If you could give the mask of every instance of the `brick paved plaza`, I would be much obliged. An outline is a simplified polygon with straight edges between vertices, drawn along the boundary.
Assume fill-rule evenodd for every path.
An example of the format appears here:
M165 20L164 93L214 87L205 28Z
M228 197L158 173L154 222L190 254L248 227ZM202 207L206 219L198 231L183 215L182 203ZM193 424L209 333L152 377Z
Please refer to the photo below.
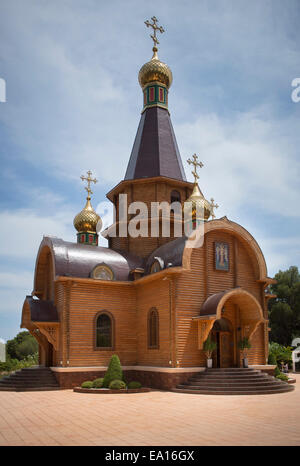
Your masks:
M239 396L213 396L186 394L158 391L147 393L123 395L100 395L75 393L71 390L40 392L0 392L0 445L65 445L135 445L142 446L173 445L184 446L192 445L203 446L226 445L300 445L300 374L298 374L296 388L293 392L273 395Z

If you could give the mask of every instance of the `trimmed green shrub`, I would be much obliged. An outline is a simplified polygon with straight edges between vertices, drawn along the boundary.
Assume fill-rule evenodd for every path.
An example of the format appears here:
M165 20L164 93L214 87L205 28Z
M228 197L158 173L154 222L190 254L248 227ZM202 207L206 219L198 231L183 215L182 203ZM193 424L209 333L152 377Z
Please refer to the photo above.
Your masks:
M142 387L142 384L141 383L136 381L133 381L128 384L128 389L138 389Z
M103 384L103 378L98 378L94 380L93 383L93 388L102 388Z
M123 378L123 374L121 364L118 356L113 354L110 360L108 368L103 380L103 386L104 388L108 388L110 383L111 382L115 380L120 380L121 382Z
M86 381L82 383L81 388L87 388L89 389L93 388L93 382L91 381Z
M285 374L281 373L275 377L283 381L288 381L288 378Z
M121 380L115 380L111 381L109 385L109 389L124 389L126 388L126 384Z
M276 377L280 375L281 373L278 367L276 365L276 368L274 370L274 376Z

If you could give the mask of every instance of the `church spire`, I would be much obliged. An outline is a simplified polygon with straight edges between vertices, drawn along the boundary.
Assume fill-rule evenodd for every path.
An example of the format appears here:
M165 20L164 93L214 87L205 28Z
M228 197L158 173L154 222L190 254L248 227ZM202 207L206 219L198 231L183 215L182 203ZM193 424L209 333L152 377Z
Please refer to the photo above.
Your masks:
M148 178L162 176L182 181L186 181L185 175L169 113L168 108L168 92L173 80L171 69L158 58L158 53L157 45L159 42L157 36L157 32L163 33L165 30L157 25L158 19L154 15L151 19L152 23L145 21L146 26L153 28L153 34L150 35L154 43L152 59L141 67L138 78L143 92L143 108L140 122L124 180L143 178Z

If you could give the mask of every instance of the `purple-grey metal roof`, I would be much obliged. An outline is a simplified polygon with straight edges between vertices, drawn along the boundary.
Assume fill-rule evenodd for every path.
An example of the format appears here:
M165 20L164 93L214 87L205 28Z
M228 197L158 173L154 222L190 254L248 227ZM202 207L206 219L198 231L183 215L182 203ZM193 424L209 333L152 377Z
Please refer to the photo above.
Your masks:
M125 180L155 177L162 176L179 180L186 181L185 174L180 155L175 136L168 110L160 107L152 107L145 110L142 114L130 158L125 176Z
M127 281L130 279L129 274L132 269L144 267L144 263L142 259L135 256L124 251L117 251L103 247L67 242L61 239L54 237L44 237L40 247L40 252L44 246L48 246L52 250L54 258L55 276L67 276L83 278L87 278L91 277L91 273L96 266L102 264L108 265L112 270L114 275L114 279L118 281Z
M29 305L31 317L31 321L36 322L59 322L57 310L55 306L52 301L41 300L39 299L35 299L31 296L26 296L26 300Z

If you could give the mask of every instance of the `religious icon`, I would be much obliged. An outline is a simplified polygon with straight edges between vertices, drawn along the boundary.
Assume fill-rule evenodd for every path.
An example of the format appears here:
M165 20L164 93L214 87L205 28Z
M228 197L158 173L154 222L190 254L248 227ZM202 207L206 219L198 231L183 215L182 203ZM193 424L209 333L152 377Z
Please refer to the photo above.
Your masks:
M227 271L229 270L229 247L227 243L222 243L216 242L215 245L215 266L216 270L220 270Z

